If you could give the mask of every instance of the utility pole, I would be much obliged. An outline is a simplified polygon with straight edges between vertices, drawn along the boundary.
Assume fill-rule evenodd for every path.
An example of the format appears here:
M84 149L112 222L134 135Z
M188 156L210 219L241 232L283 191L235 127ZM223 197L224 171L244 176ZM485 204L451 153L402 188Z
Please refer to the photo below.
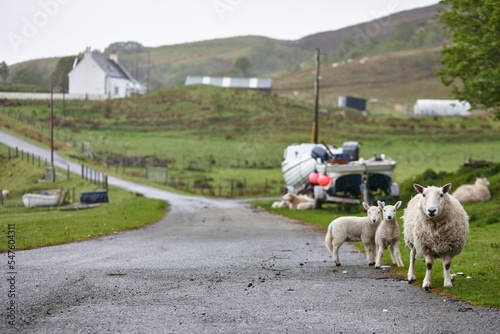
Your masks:
M65 89L66 89L65 85L65 81L66 81L64 76L63 75L62 82L62 102L63 106L61 107L63 108L62 113L65 117L66 114L65 105Z
M318 143L318 137L319 127L318 123L319 105L319 82L320 60L320 52L319 48L316 48L315 63L315 69L314 92L314 117L312 133L312 143Z
M50 108L50 140L51 154L51 158L52 174L53 172L52 178L53 182L55 181L55 177L54 156L54 123L53 108L54 104L53 97L53 85L51 85L51 89Z
M147 87L146 91L149 92L150 90L150 58L150 51L148 48L147 55Z

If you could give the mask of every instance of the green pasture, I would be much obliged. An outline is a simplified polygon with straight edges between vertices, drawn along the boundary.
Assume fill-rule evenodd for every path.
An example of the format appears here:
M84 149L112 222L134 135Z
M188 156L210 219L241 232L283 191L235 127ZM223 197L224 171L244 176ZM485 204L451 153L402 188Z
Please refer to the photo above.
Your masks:
M476 177L486 176L491 183L490 190L492 197L489 202L475 203L465 203L464 207L470 218L469 226L470 228L468 241L464 251L453 259L451 270L452 274L464 273L455 277L452 288L443 288L443 271L441 261L435 259L432 277L433 291L478 305L500 307L500 292L498 288L500 281L500 243L498 237L500 233L500 219L498 214L500 210L500 163L491 167L478 169L464 168L457 169L453 172L437 172L429 170L401 182L403 204L398 217L402 243L400 248L405 268L399 268L392 264L388 250L384 252L383 262L388 265L392 265L393 277L406 279L409 260L409 249L404 245L403 236L403 222L401 217L408 201L415 192L411 186L415 182L425 185L433 184L441 186L449 182L453 184L453 189L464 183L473 183ZM272 202L264 201L258 201L253 204L279 214L323 227L325 231L330 222L340 216L351 215L364 216L364 211L360 205L341 207L329 204L320 209L312 211L300 211L285 209L271 209ZM417 259L416 266L417 281L413 284L420 286L425 275L425 262L421 259ZM329 259L332 266L331 258L325 246L325 259ZM354 243L360 250L364 251L363 243Z
M157 185L165 188L195 193L195 184L208 184L213 191L204 193L217 196L248 195L277 196L284 184L280 168L284 149L291 144L311 142L312 105L271 94L252 91L223 89L209 86L177 86L149 93L143 96L109 101L67 101L64 110L61 101L56 101L54 109L55 121L55 145L59 153L76 161L118 176L141 179L144 170L120 165L118 159L142 156L154 156L168 163L169 185ZM321 114L319 120L319 139L331 145L341 145L345 141L358 141L361 145L361 156L369 159L374 153L385 154L398 162L393 177L398 182L414 176L429 168L439 171L454 171L469 157L478 160L500 161L498 150L500 143L500 124L487 113L474 110L472 117L412 117L374 107L366 117L350 109L344 114L339 114L334 107ZM46 101L5 101L0 107L0 124L4 129L26 137L47 147L50 139L48 124L50 109ZM236 185L245 191L234 192L230 189ZM81 150L84 146L91 154Z
M73 194L77 203L81 192L98 190L99 187L74 175L67 179L64 171L58 171L55 183L41 183L37 181L44 176L44 168L17 158L8 159L5 155L6 147L0 144L0 182L2 189L9 189L10 195L0 207L1 224L2 235L7 236L8 226L15 225L16 243L16 250L28 249L77 241L110 234L129 229L139 228L157 221L165 214L165 202L137 196L128 192L115 187L110 187L108 191L109 202L96 208L80 210L60 211L57 207L39 208L27 208L22 205L22 195L26 192L35 190L58 189L65 189L69 195L66 199L66 204L71 205ZM0 253L8 250L7 240L3 238L4 242L0 243Z

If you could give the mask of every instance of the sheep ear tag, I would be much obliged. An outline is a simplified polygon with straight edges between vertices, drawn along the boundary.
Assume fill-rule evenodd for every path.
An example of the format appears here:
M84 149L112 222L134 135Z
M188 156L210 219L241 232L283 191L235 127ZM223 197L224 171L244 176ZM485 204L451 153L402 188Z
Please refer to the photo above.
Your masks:
M445 185L445 187L444 185L442 189L444 194L448 193L451 189L452 185L453 184L449 183Z

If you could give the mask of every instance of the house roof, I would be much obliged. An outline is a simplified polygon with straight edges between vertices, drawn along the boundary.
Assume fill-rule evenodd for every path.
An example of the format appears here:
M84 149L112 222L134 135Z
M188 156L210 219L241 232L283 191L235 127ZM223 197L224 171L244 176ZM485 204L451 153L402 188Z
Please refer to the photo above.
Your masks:
M134 80L127 71L121 67L123 66L121 66L115 62L113 60L96 55L92 54L92 58L101 68L105 73L108 76L112 77L123 78L131 80Z
M89 51L86 51L81 59L80 57L77 62L73 67L77 66L82 60L84 58L89 57L104 71L105 75L110 77L127 79L137 85L144 87L144 85L132 77L128 71L117 61L115 62L114 60L94 54Z
M229 77L204 77L188 76L186 79L185 85L201 84L205 84L217 86L221 87L238 88L263 89L271 89L272 85L272 78L251 78Z

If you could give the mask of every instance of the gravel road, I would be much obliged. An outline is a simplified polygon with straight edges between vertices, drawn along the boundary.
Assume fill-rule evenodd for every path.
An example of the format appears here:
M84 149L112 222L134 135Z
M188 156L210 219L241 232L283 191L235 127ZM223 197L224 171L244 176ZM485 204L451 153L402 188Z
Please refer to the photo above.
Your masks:
M377 270L365 264L364 256L351 246L345 244L341 249L342 267L334 267L329 254L323 244L324 230L254 208L244 202L187 197L113 178L110 182L130 190L144 193L147 197L162 198L170 203L169 210L161 221L142 229L120 233L88 241L15 253L17 269L15 285L15 327L7 324L9 286L6 253L2 254L0 266L4 276L0 281L1 318L0 333L399 333L500 333L500 311L495 309L477 307L425 291L397 278L391 278L390 270ZM5 134L0 133L0 141L5 141Z

